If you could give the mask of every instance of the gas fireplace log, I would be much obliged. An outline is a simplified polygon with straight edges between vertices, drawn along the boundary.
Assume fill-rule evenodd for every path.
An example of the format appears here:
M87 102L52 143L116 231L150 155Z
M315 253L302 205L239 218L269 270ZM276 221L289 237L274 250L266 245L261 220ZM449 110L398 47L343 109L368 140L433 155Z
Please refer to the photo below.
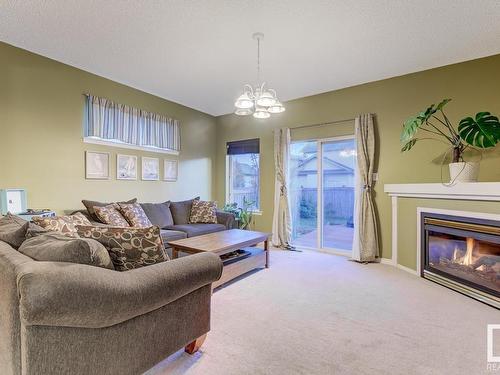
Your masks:
M490 266L494 266L496 263L500 263L500 256L494 255L485 255L480 258L474 263L473 268L475 269L481 266L482 265Z

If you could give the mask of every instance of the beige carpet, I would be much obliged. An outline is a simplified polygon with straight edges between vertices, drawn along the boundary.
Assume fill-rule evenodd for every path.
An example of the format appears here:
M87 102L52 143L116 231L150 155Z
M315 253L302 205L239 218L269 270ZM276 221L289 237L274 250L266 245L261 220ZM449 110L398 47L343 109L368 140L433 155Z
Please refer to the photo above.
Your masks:
M273 251L271 255L271 269L256 272L216 292L213 297L212 329L200 352L192 356L178 352L148 372L148 374L215 374L219 375L260 374L475 374L487 373L486 350L486 323L500 323L499 311L443 287L387 265L377 264L362 265L350 262L344 257L312 252L301 253Z

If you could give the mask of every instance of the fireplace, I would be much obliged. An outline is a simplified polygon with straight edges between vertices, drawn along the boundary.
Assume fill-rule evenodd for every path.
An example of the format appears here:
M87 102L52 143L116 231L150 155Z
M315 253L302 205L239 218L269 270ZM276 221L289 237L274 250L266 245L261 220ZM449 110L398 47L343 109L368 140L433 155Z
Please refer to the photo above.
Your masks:
M500 309L500 221L421 212L421 250L422 259L421 276Z

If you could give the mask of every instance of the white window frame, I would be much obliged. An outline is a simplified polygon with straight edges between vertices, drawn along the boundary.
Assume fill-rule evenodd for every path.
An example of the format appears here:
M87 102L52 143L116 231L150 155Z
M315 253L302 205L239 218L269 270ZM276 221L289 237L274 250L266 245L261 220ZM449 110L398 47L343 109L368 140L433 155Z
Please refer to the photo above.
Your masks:
M137 150L152 152L173 155L179 155L179 151L172 150L166 149L161 149L156 147L144 146L133 145L119 141L106 140L101 138L95 137L84 137L82 142L86 143L99 145L103 145L117 148L121 148Z

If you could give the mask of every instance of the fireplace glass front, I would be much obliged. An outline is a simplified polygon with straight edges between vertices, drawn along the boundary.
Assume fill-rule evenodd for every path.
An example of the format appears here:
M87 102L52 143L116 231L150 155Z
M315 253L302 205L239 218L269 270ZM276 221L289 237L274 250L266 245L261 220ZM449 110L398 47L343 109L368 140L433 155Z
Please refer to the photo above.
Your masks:
M432 214L423 214L423 265L422 276L436 281L461 292L495 306L500 300L500 223L487 220L469 219L461 217L454 217Z

